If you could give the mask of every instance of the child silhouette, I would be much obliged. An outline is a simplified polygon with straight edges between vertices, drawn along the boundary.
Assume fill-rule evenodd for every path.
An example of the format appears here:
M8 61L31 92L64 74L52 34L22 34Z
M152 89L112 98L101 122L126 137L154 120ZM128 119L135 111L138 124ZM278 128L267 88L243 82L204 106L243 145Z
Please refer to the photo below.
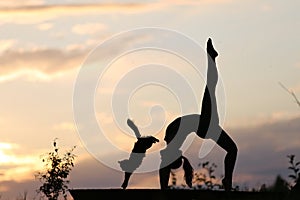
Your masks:
M128 119L127 122L128 126L133 130L136 136L137 140L135 143L129 158L121 161L118 161L120 165L120 166L125 173L125 175L124 180L121 186L124 189L126 189L128 185L129 180L132 174L141 164L146 152L146 151L155 143L160 141L155 137L151 136L142 137L137 127L132 120Z

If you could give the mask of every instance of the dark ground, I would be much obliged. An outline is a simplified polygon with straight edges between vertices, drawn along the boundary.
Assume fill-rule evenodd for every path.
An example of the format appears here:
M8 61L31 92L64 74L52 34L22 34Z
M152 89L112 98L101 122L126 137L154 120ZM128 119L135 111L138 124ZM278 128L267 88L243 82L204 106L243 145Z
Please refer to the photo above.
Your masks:
M234 200L300 200L300 193L291 196L291 194L278 192L254 192L234 191L227 193L223 191L196 190L178 189L163 190L157 189L129 189L125 190L119 189L69 189L70 192L74 200L96 200L105 199L112 200L116 199L133 200L175 200L179 199L186 200Z

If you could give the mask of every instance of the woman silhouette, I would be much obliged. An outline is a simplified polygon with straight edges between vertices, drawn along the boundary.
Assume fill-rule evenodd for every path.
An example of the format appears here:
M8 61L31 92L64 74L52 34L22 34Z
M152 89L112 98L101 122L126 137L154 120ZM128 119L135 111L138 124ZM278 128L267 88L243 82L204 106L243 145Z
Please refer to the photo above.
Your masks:
M187 159L183 159L182 153L179 149L190 132L195 132L200 138L213 140L222 148L227 152L224 161L225 175L222 181L225 191L230 191L232 187L232 178L238 150L236 144L219 124L219 120L216 99L215 92L218 79L218 71L216 65L216 58L218 55L212 44L212 40L209 38L207 42L207 48L206 46L208 67L207 72L207 81L204 94L202 101L201 114L195 114L185 115L177 118L169 124L166 130L164 139L167 144L166 148L161 151L161 164L159 172L160 182L161 189L167 189L170 175L171 169L177 169L182 165L182 161L184 161L183 167L185 172L185 179L188 186L192 187L193 170Z

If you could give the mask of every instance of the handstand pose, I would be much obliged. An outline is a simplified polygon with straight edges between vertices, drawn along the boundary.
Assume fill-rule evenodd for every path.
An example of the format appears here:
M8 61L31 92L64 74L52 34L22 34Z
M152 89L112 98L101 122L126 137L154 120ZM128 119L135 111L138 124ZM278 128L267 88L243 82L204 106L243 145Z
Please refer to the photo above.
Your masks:
M200 115L196 114L185 115L177 118L168 125L166 131L164 140L166 141L167 147L161 151L161 160L162 160L159 172L161 189L167 189L170 175L171 169L175 169L180 167L182 163L182 153L179 149L190 132L195 132L200 138L213 140L222 148L227 152L224 161L225 171L225 175L222 181L225 191L230 191L232 187L232 177L237 155L237 147L235 143L227 133L220 127L215 93L217 81L218 81L218 73L215 61L218 54L213 46L210 37L207 42L207 60L208 64L207 75L207 81L203 98L202 103L201 111ZM192 187L193 170L191 166L187 167L184 167L186 182L188 186Z
M128 185L129 179L133 172L135 170L140 166L145 155L146 150L150 148L151 147L153 143L159 142L159 140L153 136L141 137L141 135L138 129L134 123L134 122L129 119L127 121L128 126L133 130L136 136L137 140L135 143L129 158L121 161L118 161L120 165L120 166L125 173L124 181L123 182L121 186L124 189L126 189Z

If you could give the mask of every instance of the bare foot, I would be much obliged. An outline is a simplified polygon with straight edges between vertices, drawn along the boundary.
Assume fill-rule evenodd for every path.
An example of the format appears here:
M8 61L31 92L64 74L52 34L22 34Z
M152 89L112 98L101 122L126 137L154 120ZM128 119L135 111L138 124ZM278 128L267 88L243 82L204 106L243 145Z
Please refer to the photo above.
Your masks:
M218 56L218 52L214 49L211 38L209 38L207 42L207 52L210 56L213 60L214 59Z
M232 182L229 180L225 178L223 180L222 178L222 183L224 188L226 192L231 191L232 187Z

